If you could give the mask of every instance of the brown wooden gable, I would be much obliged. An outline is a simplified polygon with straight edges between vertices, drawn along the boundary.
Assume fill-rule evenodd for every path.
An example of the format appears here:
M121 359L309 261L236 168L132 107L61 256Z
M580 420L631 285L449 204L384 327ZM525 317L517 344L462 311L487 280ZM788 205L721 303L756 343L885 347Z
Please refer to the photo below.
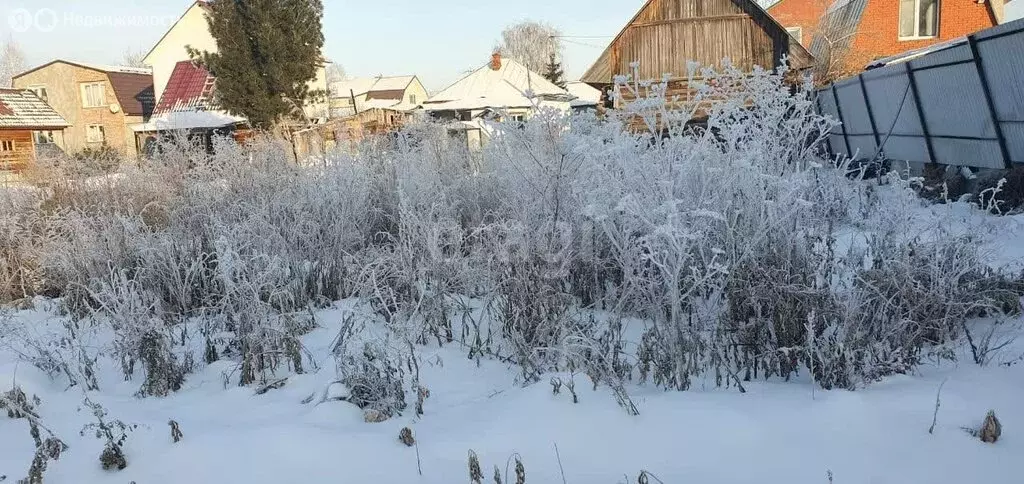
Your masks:
M756 65L766 67L776 67L784 55L789 55L793 66L799 69L809 67L813 62L812 56L766 12L752 0L648 0L636 15L615 38L581 80L594 85L609 85L615 75L633 73L630 64L634 61L640 62L639 73L640 79L659 79L665 74L671 74L675 78L685 78L688 72L688 61L695 61L703 65L720 66L724 58L729 58L733 64L745 69L751 69Z

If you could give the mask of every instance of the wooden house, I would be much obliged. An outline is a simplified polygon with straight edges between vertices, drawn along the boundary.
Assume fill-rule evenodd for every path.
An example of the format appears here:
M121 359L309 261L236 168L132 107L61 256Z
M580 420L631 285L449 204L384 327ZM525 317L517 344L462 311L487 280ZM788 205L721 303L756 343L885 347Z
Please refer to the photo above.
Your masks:
M58 113L31 90L9 89L0 89L0 174L17 173L29 167L36 159L36 150L35 137L37 132L42 131L60 132L69 125Z
M110 149L126 157L135 157L137 152L131 125L147 121L154 110L153 80L149 69L119 66L109 66L58 59L13 76L14 88L30 89L68 121L70 127L62 132L40 131L35 138L38 144L50 144L66 152L73 154L86 150Z
M688 87L689 63L696 62L703 66L720 66L727 57L733 65L745 70L753 70L755 66L770 69L780 65L785 57L794 69L801 70L813 67L813 56L754 0L647 0L637 14L630 20L582 77L582 81L608 93L617 75L633 75L632 63L639 62L638 80L661 80L665 74L670 74L668 95L689 98L691 92ZM629 93L621 92L617 99L629 103Z

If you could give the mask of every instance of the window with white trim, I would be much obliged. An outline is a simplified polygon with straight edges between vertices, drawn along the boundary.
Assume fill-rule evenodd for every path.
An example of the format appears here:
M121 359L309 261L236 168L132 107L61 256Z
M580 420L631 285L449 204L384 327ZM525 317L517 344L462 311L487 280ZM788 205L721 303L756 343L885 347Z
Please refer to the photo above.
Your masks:
M939 12L939 0L900 0L899 37L903 39L929 38L938 36Z
M89 143L103 143L105 140L105 136L104 127L101 125L88 125L86 128L86 141Z
M786 30L790 35L798 41L802 43L802 27L787 27Z
M104 83L101 82L97 83L81 84L83 107L87 108L106 107L105 87Z

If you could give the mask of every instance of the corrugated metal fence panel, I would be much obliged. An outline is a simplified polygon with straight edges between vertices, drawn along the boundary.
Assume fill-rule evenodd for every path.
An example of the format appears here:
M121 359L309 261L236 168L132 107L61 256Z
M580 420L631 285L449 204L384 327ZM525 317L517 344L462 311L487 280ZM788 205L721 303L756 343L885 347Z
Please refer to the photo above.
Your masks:
M1016 34L997 36L1007 31L1012 31L1009 27L1015 23L1018 29L1024 26L1016 22L985 31L978 35L978 49L990 88L993 99L998 100L994 105L1006 142L1011 161L1015 163L1024 163L1024 35Z
M945 64L970 61L972 57L969 45L965 41L963 44L950 48L930 53L910 61L915 69L919 69L928 68ZM902 65L895 64L885 68L902 68ZM943 69L943 66L936 69Z
M877 149L871 122L858 77L851 80L842 81L836 84L836 93L842 108L843 119L851 150L850 157L871 157Z
M888 158L908 161L923 162L931 161L927 155L927 146L923 136L923 131L917 110L917 103L909 84L909 77L905 71L881 69L863 73L863 81L868 94L880 138L884 143L884 152ZM888 135L891 128L893 135Z
M932 136L949 136L995 138L995 130L992 124L985 97L975 65L971 63L915 72L922 106L929 131ZM912 68L916 67L911 63Z
M977 45L990 87L993 98L999 100L995 105L1000 121L1024 121L1024 35L1011 35L987 40L979 40Z
M932 141L938 163L949 165L999 169L1004 167L1000 149L997 141L983 141L934 137Z

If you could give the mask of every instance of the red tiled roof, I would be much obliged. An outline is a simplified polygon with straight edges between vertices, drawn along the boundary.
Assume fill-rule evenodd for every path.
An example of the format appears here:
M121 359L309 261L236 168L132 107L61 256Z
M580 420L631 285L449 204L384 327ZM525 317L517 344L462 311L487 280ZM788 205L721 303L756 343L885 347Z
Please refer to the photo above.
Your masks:
M68 124L53 108L39 98L30 90L6 89L0 89L0 129L17 128L21 129L38 128L66 128Z
M154 112L156 115L179 111L195 111L213 109L212 100L215 78L209 74L207 70L189 61L182 61L177 63L167 83L166 87Z

